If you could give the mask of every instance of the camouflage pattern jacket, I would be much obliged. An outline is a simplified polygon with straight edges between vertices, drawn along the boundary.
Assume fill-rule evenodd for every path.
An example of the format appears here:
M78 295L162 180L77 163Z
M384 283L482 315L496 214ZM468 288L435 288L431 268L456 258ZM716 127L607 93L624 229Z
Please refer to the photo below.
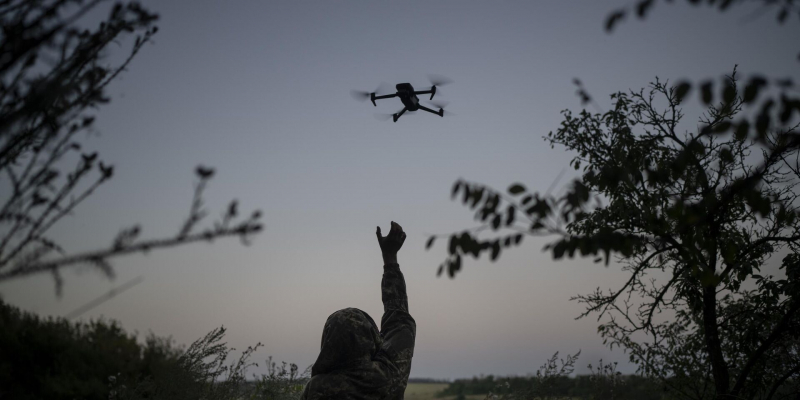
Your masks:
M312 368L312 376L302 395L302 400L345 399L361 400L372 399L402 399L408 380L415 341L416 325L408 310L408 302L404 278L398 264L386 264L381 285L384 308L380 332L372 318L360 309L350 308L337 311L328 318L324 326L320 353Z

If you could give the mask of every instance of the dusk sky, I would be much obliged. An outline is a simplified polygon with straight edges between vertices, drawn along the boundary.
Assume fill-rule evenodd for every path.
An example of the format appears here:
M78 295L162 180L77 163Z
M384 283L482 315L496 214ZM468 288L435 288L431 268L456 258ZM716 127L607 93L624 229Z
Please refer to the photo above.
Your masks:
M584 308L568 298L600 288L617 287L625 276L614 264L607 268L588 259L554 261L541 247L553 238L525 239L522 247L506 251L496 263L468 260L457 278L436 277L436 268L446 255L445 240L425 251L427 234L452 232L475 226L470 210L450 200L450 188L459 177L504 190L517 180L533 190L545 191L573 157L560 148L551 149L541 137L559 126L561 109L581 110L572 80L579 77L602 109L609 109L611 92L644 87L657 76L669 80L718 78L738 64L743 77L755 72L799 80L797 59L800 25L794 18L779 27L772 12L752 19L753 7L739 7L725 13L680 2L658 4L646 21L628 18L610 35L602 28L608 13L633 1L552 0L544 1L374 1L142 1L161 16L154 44L146 46L108 91L114 101L98 110L97 134L84 142L116 167L114 178L51 232L71 253L107 246L120 229L141 222L144 238L175 235L188 213L197 164L213 166L217 172L206 192L206 209L216 219L231 198L239 199L242 212L261 208L265 229L249 247L230 239L112 259L118 275L112 282L85 266L65 274L64 296L57 298L50 275L0 284L3 300L44 316L62 316L112 288L140 275L143 282L80 317L117 319L127 330L172 337L186 345L222 324L228 329L227 342L238 350L262 341L255 362L272 357L307 367L318 355L323 324L329 314L344 307L358 307L380 320L382 259L374 232L377 224L388 233L390 220L400 223L409 236L398 257L407 282L410 311L418 326L411 377L449 378L533 373L551 354L582 351L576 372L587 373L586 364L603 360L620 361L622 372L634 372L624 353L603 347L595 317L574 320ZM456 115L442 118L423 112L404 115L397 123L375 119L373 113L392 113L402 108L399 99L357 103L349 94L350 89L371 91L381 83L408 82L425 89L431 72L454 80L437 95ZM688 102L684 129L696 129L697 102ZM109 56L110 62L124 55L131 43L123 42ZM569 171L555 190L569 182ZM84 24L100 20L93 14Z

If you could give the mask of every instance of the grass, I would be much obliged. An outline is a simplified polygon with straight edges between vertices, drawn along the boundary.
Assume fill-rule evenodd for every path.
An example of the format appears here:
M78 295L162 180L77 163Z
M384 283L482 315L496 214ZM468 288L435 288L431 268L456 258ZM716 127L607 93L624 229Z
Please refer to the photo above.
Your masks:
M444 397L440 398L435 397L435 394L448 386L446 383L409 383L406 389L404 398L407 400L450 400L455 399L455 396ZM486 397L483 395L470 395L465 397L469 400L482 400Z

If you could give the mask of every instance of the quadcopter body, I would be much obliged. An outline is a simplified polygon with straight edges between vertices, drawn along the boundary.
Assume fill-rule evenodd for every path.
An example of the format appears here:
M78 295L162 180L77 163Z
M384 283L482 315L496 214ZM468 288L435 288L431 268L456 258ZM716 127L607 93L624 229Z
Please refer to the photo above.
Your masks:
M421 110L443 117L444 115L444 105L433 103L438 109L438 111L425 106L421 104L418 95L430 94L429 100L433 100L437 90L437 85L447 84L451 81L446 78L439 78L437 79L431 78L432 84L431 88L427 90L415 91L414 87L409 83L399 83L395 85L396 93L393 94L379 95L374 92L362 92L352 91L354 98L361 99L369 98L375 107L376 105L376 100L399 97L405 108L392 115L394 123L407 111L411 112Z
M407 111L412 111L423 110L443 117L445 111L441 107L436 111L420 104L417 95L422 94L431 94L430 100L432 100L436 92L436 85L432 86L431 89L423 91L415 91L413 87L410 83L400 83L396 85L397 92L393 94L376 96L374 92L370 94L370 98L374 106L377 106L375 100L397 97L399 97L405 107L397 113L393 114L393 121L395 122Z

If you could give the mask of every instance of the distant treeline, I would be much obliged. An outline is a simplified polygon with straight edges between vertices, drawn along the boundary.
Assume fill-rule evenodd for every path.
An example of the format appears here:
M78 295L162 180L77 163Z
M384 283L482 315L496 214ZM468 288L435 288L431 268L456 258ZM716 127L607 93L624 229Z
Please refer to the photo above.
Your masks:
M431 383L429 384L438 383L449 383L452 381L444 379L424 378L413 378L413 377L408 379L408 383Z
M451 382L447 388L437 394L437 397L465 396L472 395L485 395L492 393L501 398L527 398L531 396L538 398L616 399L621 400L672 400L676 398L665 391L664 385L654 380L635 375L604 375L596 374L594 375L581 375L574 377L563 376L551 377L544 379L535 376L529 377L496 377L492 375L467 379L462 379Z

